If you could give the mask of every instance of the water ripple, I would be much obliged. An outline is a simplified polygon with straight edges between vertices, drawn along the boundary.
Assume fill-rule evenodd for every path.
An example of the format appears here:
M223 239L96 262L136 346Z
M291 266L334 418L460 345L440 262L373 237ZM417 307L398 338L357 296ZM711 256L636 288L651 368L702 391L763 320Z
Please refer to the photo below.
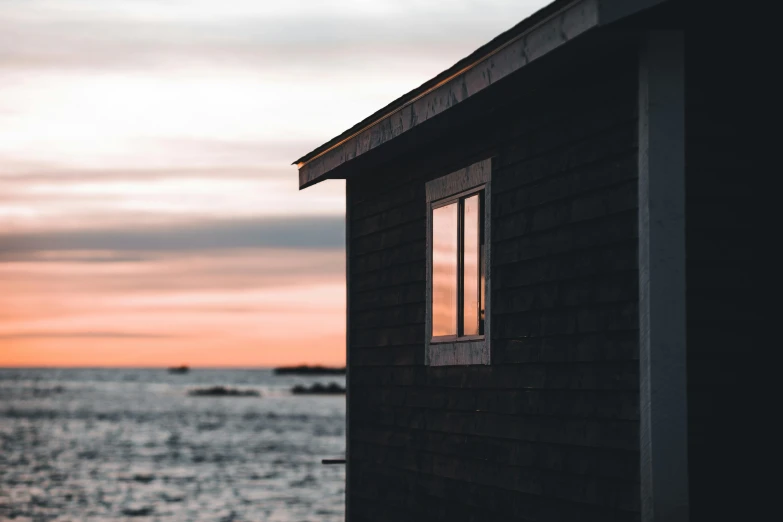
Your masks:
M292 397L285 391L295 384L312 383L313 379L275 377L268 371L194 371L186 376L173 376L155 370L0 370L0 520L79 521L121 520L258 522L338 521L344 518L344 467L320 465L320 458L344 455L344 427L345 405L343 397ZM220 385L260 389L262 398L189 398L186 391L196 385Z

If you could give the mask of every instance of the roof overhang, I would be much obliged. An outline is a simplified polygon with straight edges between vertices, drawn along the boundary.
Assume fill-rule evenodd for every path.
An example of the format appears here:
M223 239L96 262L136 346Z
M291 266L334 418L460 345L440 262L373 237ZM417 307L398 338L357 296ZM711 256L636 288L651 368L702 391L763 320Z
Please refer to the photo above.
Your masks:
M294 162L299 170L299 184L302 189L326 179L338 179L343 177L336 169L346 163L390 141L419 125L437 116L580 36L644 10L673 0L557 0L504 33L436 77L393 102L361 122Z

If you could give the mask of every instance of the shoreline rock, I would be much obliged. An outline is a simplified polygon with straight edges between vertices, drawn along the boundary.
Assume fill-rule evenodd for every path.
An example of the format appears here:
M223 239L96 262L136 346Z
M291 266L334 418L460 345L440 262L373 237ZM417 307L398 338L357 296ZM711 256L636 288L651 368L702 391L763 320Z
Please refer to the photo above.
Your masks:
M334 367L326 367L318 365L313 366L303 365L298 366L280 367L272 369L275 375L343 375L347 372L345 367L340 368Z
M326 385L320 383L316 383L311 386L296 385L291 390L292 395L343 395L347 392L345 388L336 383L333 382Z
M202 397L260 397L260 392L253 390L244 390L229 388L222 386L214 386L214 387L190 390L188 393L189 396Z

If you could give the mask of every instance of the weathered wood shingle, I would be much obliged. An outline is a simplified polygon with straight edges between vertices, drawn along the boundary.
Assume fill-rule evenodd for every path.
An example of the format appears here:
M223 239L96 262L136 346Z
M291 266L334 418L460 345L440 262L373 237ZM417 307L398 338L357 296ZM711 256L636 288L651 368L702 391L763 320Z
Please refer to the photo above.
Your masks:
M350 466L351 520L504 520L557 521L561 520L632 521L639 519L638 317L636 143L636 51L632 48L541 87L534 95L521 96L459 128L454 128L410 155L398 157L349 180L351 306ZM496 157L492 180L492 365L486 366L424 367L425 251L426 218L425 183L486 157Z

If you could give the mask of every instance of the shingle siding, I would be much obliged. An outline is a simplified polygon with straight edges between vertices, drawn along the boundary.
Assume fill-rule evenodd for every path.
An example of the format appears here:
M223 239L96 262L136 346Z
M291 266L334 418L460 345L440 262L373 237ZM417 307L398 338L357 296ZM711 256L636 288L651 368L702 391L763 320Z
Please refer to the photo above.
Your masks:
M639 521L639 479L637 205L637 68L634 48L605 58L528 96L508 102L464 128L456 128L420 150L349 179L350 253L350 518L352 522L394 520L490 520L573 521ZM495 157L492 179L492 365L485 366L424 367L426 182L487 157Z

